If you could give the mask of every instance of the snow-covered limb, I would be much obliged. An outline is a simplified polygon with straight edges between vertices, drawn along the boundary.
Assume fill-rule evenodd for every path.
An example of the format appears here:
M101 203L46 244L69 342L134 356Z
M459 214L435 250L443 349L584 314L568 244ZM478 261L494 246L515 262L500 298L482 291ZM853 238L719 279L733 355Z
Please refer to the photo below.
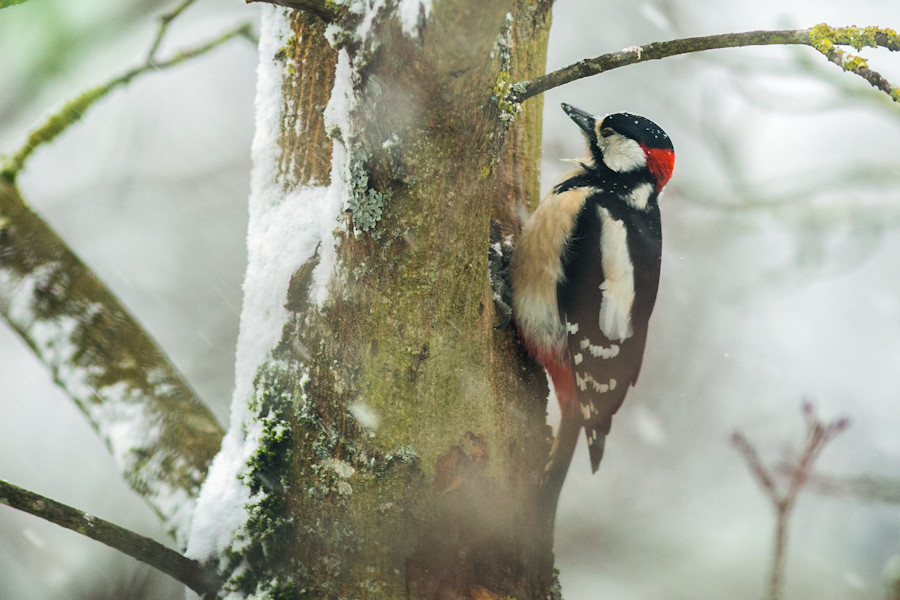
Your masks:
M50 370L54 379L76 403L108 447L129 484L154 508L179 543L185 544L195 498L208 466L219 445L222 432L211 413L202 405L181 375L125 309L40 217L27 208L14 185L0 178L0 316L23 339Z

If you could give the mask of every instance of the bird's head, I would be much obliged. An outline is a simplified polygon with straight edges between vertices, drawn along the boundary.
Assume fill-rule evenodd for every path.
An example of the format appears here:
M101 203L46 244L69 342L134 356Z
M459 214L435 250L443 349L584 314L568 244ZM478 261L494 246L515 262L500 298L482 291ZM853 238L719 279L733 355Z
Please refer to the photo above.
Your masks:
M601 117L597 117L563 102L562 108L573 121L583 130L588 142L589 161L584 166L602 169L601 164L614 173L635 173L645 169L652 177L657 192L661 191L671 177L675 159L674 148L668 136L658 125L646 118L628 113L616 113Z

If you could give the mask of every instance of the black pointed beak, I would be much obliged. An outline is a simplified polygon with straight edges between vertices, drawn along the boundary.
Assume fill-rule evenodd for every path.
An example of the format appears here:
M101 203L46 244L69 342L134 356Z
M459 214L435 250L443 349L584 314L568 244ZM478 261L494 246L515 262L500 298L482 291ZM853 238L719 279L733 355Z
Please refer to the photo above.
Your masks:
M593 134L596 120L594 116L582 110L562 102L561 107L566 113L583 131L589 135Z

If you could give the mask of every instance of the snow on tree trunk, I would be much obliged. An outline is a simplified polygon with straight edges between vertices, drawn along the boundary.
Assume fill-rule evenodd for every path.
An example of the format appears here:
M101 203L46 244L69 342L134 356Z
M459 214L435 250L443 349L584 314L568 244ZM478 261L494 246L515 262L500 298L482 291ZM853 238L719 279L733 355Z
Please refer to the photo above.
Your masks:
M537 99L509 125L519 108L501 101L510 82L543 73L550 2L354 1L338 21L327 26L319 18L277 7L263 11L248 249L231 425L205 484L194 522L189 554L219 563L230 597L325 598L546 598L552 591L551 532L536 508L537 487L548 451L544 376L526 362L511 330L496 330L488 270L488 238L513 234L518 227L514 208L536 200L541 106Z

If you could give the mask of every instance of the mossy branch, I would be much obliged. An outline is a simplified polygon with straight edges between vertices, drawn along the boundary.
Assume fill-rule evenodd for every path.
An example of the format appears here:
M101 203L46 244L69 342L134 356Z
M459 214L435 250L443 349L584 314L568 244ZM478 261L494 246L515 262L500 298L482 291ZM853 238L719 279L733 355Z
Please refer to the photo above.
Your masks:
M886 93L895 101L900 102L900 88L893 86L879 73L870 69L863 58L841 51L837 46L851 46L859 50L865 47L881 47L893 51L900 51L900 37L894 30L874 27L851 27L833 28L823 24L807 29L745 32L686 38L631 47L619 51L580 61L529 81L524 81L510 85L509 102L520 102L554 88L583 78L633 64L701 51L727 48L768 45L805 45L814 48L843 69L857 74L878 89Z
M204 569L202 565L149 538L41 495L0 480L0 503L36 516L91 538L128 555L166 574L187 586L202 597L213 597L218 588L218 583L214 573Z
M93 104L114 90L131 82L134 78L147 72L169 68L204 54L236 37L241 37L255 42L251 24L247 23L228 30L216 37L198 45L181 49L164 61L155 61L154 56L162 37L158 35L144 63L125 72L105 83L90 89L68 102L36 129L30 133L24 145L14 154L6 158L0 168L0 176L12 183L36 148L53 140L70 126L79 120Z
M192 507L212 459L219 448L223 433L214 417L146 331L82 261L66 245L41 217L29 210L15 186L0 177L0 317L28 345L104 441L129 485L158 513L167 529L182 543L187 539Z

